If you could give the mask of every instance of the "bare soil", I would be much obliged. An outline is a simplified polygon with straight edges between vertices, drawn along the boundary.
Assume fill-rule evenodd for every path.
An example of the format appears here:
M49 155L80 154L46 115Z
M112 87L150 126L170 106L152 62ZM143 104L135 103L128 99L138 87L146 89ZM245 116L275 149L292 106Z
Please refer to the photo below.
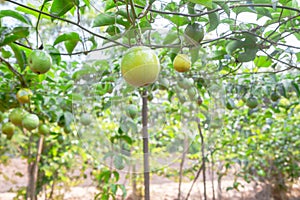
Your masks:
M206 186L207 195L208 199L213 199L213 195L216 199L220 199L221 195L223 200L270 200L270 189L262 184L248 183L241 181L243 187L239 187L239 191L233 190L226 191L227 188L233 185L233 179L225 178L221 183L221 190L218 195L217 188L218 184L216 180L212 181L208 179ZM26 161L16 158L12 158L7 165L0 164L0 200L11 200L16 196L16 192L19 188L27 186L27 166ZM178 191L178 183L169 179L155 175L152 175L151 184L151 199L156 200L173 200L177 199ZM72 200L92 200L99 191L97 189L91 178L88 178L80 185L64 190L56 191L57 199ZM203 181L199 178L200 180L196 182L191 193L189 200L197 200L204 199ZM300 180L298 184L294 184L291 191L288 194L289 200L300 200ZM185 199L191 186L192 182L186 181L181 184L182 192L181 199ZM125 180L125 174L121 174L123 177L120 183L125 182L128 187L126 200L136 200L132 197L131 188L128 180ZM214 191L212 188L212 183L214 186ZM119 194L118 199L122 199ZM38 199L44 199L42 196Z

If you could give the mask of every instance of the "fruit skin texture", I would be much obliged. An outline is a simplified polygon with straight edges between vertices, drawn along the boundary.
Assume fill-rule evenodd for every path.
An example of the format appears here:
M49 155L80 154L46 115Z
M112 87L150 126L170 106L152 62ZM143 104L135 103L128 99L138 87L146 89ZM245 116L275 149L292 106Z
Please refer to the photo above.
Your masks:
M22 121L24 117L27 113L26 111L21 108L16 108L10 113L9 118L9 119L14 125L19 126L23 125L22 124Z
M174 69L179 72L184 72L188 71L191 67L191 62L188 55L184 54L177 54L177 55L174 60L173 63Z
M194 41L195 42L199 43L203 40L204 36L204 30L201 24L197 23L192 23L194 24L188 24L184 32L186 37L185 38L188 43L192 43L192 45Z
M137 46L131 48L126 52L121 61L121 71L122 75L126 82L133 86L138 87L145 86L149 84L154 83L157 79L161 68L160 65L159 60L157 56L154 51L147 47L143 46Z
M50 55L44 51L40 50L35 50L33 51L32 51L28 58L28 63L30 68L34 73L39 74L43 74L47 72L50 68L52 64L52 60Z
M270 96L272 101L276 102L279 98L280 100L280 96L277 92L273 91L275 92L272 92Z
M39 119L37 115L33 114L27 114L23 120L22 119L22 124L24 128L30 131L37 128L39 125Z
M41 124L38 129L39 134L44 135L48 135L50 132L49 126L45 124Z
M251 98L250 96L246 103L247 106L252 109L257 107L258 106L258 102L257 98L252 96Z
M129 117L133 119L137 116L138 112L138 109L135 105L131 104L129 105L128 105L126 109L126 113Z
M2 129L2 133L8 136L6 137L9 139L11 139L14 133L15 129L14 123L13 125L11 122L6 122L8 123L3 124Z
M80 122L84 125L86 126L91 124L92 120L91 121L91 116L87 113L83 113L80 118Z
M17 92L16 97L19 102L23 104L31 102L30 101L30 96L32 96L32 91L30 89L26 88L23 88L21 89Z

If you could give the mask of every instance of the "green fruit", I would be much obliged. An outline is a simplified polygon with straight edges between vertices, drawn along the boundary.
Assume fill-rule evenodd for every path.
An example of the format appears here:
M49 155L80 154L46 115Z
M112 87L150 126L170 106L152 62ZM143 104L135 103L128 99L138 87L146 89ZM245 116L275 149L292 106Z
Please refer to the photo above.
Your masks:
M21 108L16 108L10 113L9 118L9 119L14 125L19 126L23 125L22 124L22 121L25 116L27 113L26 111Z
M48 135L50 133L50 129L48 125L44 124L41 124L38 129L39 134L44 135Z
M137 116L138 112L138 109L136 105L131 104L127 106L126 109L126 113L129 117L133 119Z
M39 74L43 74L47 72L50 68L52 64L52 60L50 55L44 51L40 50L35 50L33 51L32 51L28 58L28 63L30 68L34 73Z
M30 131L37 128L39 125L39 117L37 115L33 114L27 114L22 121L22 123L23 127L29 131Z
M32 91L30 89L26 88L23 88L21 89L17 92L16 97L19 102L23 104L28 103L30 102L30 98L32 95Z
M201 24L197 23L192 23L194 24L188 24L184 32L185 36L185 40L186 40L188 44L192 44L196 42L199 43L203 40L204 36L204 30Z
M148 47L142 46L137 46L131 48L126 52L121 61L121 73L126 82L135 87L145 86L155 82L157 80L160 70L161 69L159 60L155 52Z
M280 99L280 94L274 91L273 91L270 96L272 101L276 102L276 101Z
M149 93L147 96L148 101L152 101L154 97L153 94Z
M2 129L2 133L8 136L6 137L9 139L11 139L14 133L16 127L10 122L6 122L8 123L3 124Z
M174 58L173 63L174 69L178 72L187 72L191 67L191 61L188 55L184 54L176 54L178 55Z
M194 87L192 87L188 89L188 95L192 101L193 100L194 100L196 96L197 92L197 89Z
M82 113L84 114L81 114L80 120L81 124L85 125L86 126L90 125L92 121L92 119L90 115L91 114L86 113Z
M182 104L186 102L186 98L184 94L181 93L177 95L178 98L181 103Z
M72 130L70 126L65 126L64 128L64 132L67 134L72 132Z
M181 79L178 83L179 87L183 88L184 89L188 89L192 87L194 83L193 79L191 78L187 79L189 78L185 78Z
M258 105L258 101L256 97L252 96L250 97L249 98L246 103L247 106L252 109L257 107Z
M165 90L163 89L168 89L170 84L169 83L168 79L164 78L160 78L159 81L159 83L160 89Z

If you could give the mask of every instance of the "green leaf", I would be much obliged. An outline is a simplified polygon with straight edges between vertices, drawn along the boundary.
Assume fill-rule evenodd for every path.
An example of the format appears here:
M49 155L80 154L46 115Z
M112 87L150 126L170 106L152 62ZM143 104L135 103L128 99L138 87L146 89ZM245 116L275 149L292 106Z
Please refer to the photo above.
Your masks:
M258 67L270 67L272 63L272 60L267 56L257 56L254 61L255 65Z
M22 12L36 17L36 19L39 15L39 13L35 11L31 10L30 9L19 6L15 8L17 9L15 10ZM41 17L41 19L45 18L46 19L51 19L51 17L44 15L39 16ZM36 6L34 5L29 3L28 6L33 8L34 7ZM44 7L43 11L45 11L46 8Z
M94 19L93 27L99 27L104 26L111 25L115 24L117 20L116 18L117 18L115 14L110 12L108 13L102 13L96 16L95 21Z
M218 2L214 2L221 7L224 11L228 17L229 19L230 15L230 11L229 7L227 3L216 1Z
M292 81L291 84L292 87L296 93L298 98L300 98L300 91L299 86L296 82Z
M216 29L218 26L220 22L220 17L218 12L214 12L209 14L208 13L209 21L209 26L207 32L210 32Z
M193 47L195 48L191 48L189 49L191 57L191 62L194 63L198 60L199 56L199 53L200 47Z
M30 19L15 11L11 10L1 10L0 13L0 18L7 17L11 17L16 19L20 21L29 25L32 25Z
M51 7L50 12L52 14L57 16L61 16L68 12L68 11L76 5L74 0L54 0Z
M199 4L209 8L212 8L212 0L190 0L188 1L196 4Z
M300 62L300 52L298 52L297 54L296 52L297 62Z
M230 41L226 46L226 51L230 56L236 49L244 47L243 46L243 41L239 41L235 40L234 41Z
M18 64L20 68L21 72L26 68L26 59L24 51L20 50L18 46L12 43L10 44L9 45L13 51L17 60Z
M175 15L165 15L164 17L169 20L177 26L180 27L178 26L182 26L188 24L189 22L188 18L186 17Z
M74 32L69 32L71 33L66 33L59 36L58 36L54 42L53 46L54 46L62 42L64 42L65 46L65 49L66 47L68 53L71 54L79 41L80 41L80 37L78 33Z
M178 34L176 32L172 31L170 31L164 39L163 44L166 45L172 44L173 42L178 40L179 38L178 39Z
M122 157L119 155L118 155L114 157L114 161L113 161L116 168L116 169L120 170L124 169L125 165L124 167L124 162Z
M245 48L245 52L240 54L239 55L237 59L240 62L248 62L254 60L256 56L256 54L258 50L258 49L256 46L255 48L251 49L253 48Z
M29 34L29 29L26 27L17 27L11 30L8 28L0 28L0 32L2 36L0 39L0 46L3 46L13 42L19 39L27 37Z

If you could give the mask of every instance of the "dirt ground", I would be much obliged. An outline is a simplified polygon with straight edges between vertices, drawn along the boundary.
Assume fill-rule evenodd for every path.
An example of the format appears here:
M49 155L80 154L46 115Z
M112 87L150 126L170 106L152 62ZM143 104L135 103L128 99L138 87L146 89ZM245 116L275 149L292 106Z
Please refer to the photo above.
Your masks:
M27 182L27 166L25 161L18 158L10 159L9 165L0 165L0 200L12 200L16 195L18 188L26 186ZM263 200L267 200L271 199L269 193L270 193L265 187L252 183L248 184L243 181L243 187L240 187L240 191L232 190L226 192L226 187L232 186L233 180L228 180L226 179L222 181L220 196L221 193L223 200ZM154 175L153 174L150 187L151 193L151 199L158 200L173 200L177 199L178 191L178 183L166 178ZM59 191L63 196L58 199L71 200L93 200L98 191L92 181L88 179L81 184L75 187L72 187L66 191ZM194 186L190 196L189 200L197 200L204 199L203 193L203 183L200 179ZM206 185L207 189L207 195L208 199L213 199L213 193L212 184L214 184L215 199L218 199L217 185L217 181L208 180ZM300 182L294 185L292 190L289 195L289 200L300 200ZM191 186L192 182L182 182L182 194L181 199L185 199ZM128 188L126 200L132 200L131 195L130 186ZM125 185L129 185L128 180ZM121 181L125 181L124 177ZM41 197L40 200L45 199ZM117 198L121 200L121 197Z

